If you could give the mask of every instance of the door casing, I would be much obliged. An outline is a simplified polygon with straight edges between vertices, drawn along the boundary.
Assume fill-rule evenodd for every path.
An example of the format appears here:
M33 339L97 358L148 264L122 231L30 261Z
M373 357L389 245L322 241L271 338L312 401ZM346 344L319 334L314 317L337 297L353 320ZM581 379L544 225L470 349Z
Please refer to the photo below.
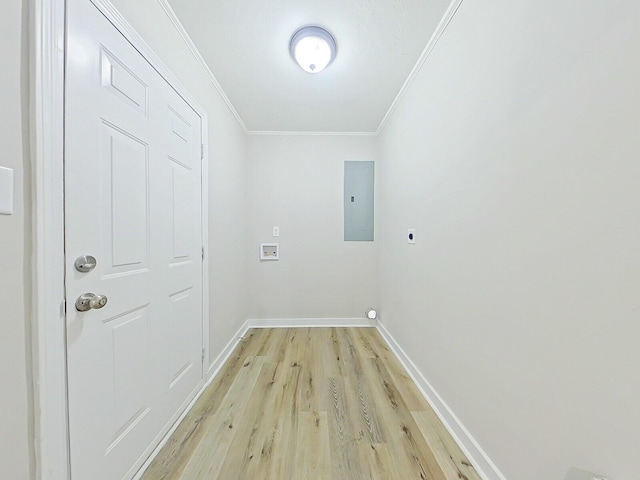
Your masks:
M31 70L30 99L32 176L33 194L33 224L32 309L31 313L33 370L35 473L38 480L66 480L70 478L66 370L64 261L64 88L65 28L65 0L30 0L30 46ZM94 4L202 118L202 245L208 245L208 161L208 114L189 93L169 69L108 0L87 0ZM209 266L208 255L204 255L202 274L203 298L203 356L205 362L209 357ZM208 364L204 364L203 375L208 371Z

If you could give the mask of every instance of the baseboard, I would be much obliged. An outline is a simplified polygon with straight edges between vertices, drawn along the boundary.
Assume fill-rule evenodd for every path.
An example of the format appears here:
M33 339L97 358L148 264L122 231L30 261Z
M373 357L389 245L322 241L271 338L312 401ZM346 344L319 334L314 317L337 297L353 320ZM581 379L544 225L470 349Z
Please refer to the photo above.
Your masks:
M205 383L196 394L179 416L175 420L172 425L162 437L157 445L145 461L132 478L132 480L139 480L148 468L152 462L164 446L186 416L191 410L208 385L208 383Z
M190 412L197 401L214 379L224 365L227 360L248 329L248 322L245 321L238 331L227 344L220 354L207 370L204 383L201 388L174 422L170 429L166 433L131 480L139 480L161 450L186 416Z
M454 439L471 462L478 473L485 480L507 480L495 465L451 409L430 383L426 379L409 357L391 335L382 323L378 323L377 328L380 333L400 362L407 371L418 388L429 403Z
M285 318L283 319L248 319L247 324L248 328L284 328L307 327L376 327L377 321L364 318Z
M206 385L209 385L224 365L226 361L242 338L243 338L250 327L248 321L245 321L240 328L223 349L216 359L212 362L207 370L206 376L208 379Z

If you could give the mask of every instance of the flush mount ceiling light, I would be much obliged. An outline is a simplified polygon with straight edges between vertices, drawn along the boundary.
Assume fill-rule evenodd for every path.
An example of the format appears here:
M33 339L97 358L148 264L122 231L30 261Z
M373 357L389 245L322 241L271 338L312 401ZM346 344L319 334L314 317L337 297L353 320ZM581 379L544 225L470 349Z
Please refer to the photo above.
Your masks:
M298 65L305 71L309 73L318 73L325 69L335 58L337 50L336 42L332 35L325 29L321 27L312 25L300 28L295 32L291 38L289 49L291 56Z

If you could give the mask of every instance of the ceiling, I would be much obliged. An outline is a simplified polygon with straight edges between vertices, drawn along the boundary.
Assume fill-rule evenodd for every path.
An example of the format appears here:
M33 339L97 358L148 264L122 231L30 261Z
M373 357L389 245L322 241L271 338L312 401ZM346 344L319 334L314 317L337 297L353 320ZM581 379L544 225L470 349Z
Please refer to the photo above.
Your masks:
M249 132L375 132L400 91L448 7L451 0L168 0L172 8L245 125ZM332 33L338 43L338 53L334 62L320 74L308 74L298 67L290 57L288 48L290 37L299 27L308 24L322 25Z

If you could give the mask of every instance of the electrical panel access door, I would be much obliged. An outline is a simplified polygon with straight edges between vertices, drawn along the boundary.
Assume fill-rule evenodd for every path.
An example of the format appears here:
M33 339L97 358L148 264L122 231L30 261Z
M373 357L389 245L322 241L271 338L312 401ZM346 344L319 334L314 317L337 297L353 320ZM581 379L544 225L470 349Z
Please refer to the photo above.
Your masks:
M374 197L375 163L371 161L344 161L344 241L374 241Z

